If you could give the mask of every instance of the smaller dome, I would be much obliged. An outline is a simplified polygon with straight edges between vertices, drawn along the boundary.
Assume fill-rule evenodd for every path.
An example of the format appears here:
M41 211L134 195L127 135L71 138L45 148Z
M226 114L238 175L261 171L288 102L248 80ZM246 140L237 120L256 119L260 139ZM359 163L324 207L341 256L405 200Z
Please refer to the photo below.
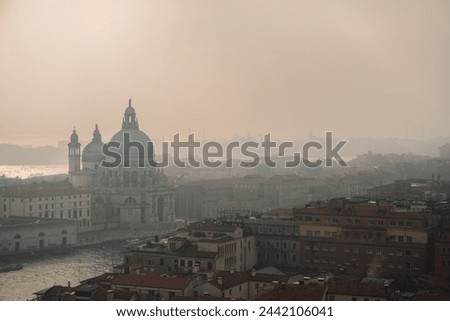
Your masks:
M105 156L102 151L103 147L103 143L101 139L101 135L98 129L98 125L95 125L95 129L93 133L93 138L91 142L83 149L82 156L82 161L85 162L89 162L98 163L104 160Z
M82 161L85 162L93 162L98 163L104 160L105 158L102 151L103 144L99 143L91 142L84 149L82 155Z

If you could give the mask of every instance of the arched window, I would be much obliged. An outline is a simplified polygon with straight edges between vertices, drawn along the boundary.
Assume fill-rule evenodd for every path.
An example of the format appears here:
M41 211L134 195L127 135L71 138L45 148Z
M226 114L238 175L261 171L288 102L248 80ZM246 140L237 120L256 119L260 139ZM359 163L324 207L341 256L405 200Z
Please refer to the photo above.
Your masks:
M44 237L45 235L45 233L41 232L40 232L38 236L40 237Z
M68 233L66 229L65 229L60 233L63 235L67 234Z
M126 198L124 203L128 205L135 204L137 204L137 202L135 198L130 196L131 197Z

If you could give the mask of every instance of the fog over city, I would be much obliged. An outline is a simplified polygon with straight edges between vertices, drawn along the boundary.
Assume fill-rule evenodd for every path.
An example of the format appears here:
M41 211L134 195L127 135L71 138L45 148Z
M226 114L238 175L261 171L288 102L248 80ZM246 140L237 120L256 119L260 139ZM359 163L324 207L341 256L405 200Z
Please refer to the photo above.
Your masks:
M236 137L260 137L269 132L278 139L301 140L313 135L322 138L326 130L343 139L370 138L426 139L450 136L447 121L450 116L448 84L450 80L450 2L407 0L401 1L264 1L258 0L236 1L130 1L104 0L88 1L48 0L37 1L0 0L0 82L1 112L0 143L30 146L56 145L60 141L66 141L75 125L82 141L90 141L94 124L98 123L105 140L110 138L119 124L130 96L143 128L152 139L170 139L179 132L186 137L189 132L213 139L226 139Z
M21 319L62 317L68 308L39 310L1 303L11 301L109 301L161 301L154 307L116 309L117 316L243 317L284 316L338 316L353 321L366 311L335 305L336 301L413 301L399 309L382 307L370 311L373 319L425 318L415 312L419 301L450 301L450 9L450 0L431 0L0 0L0 308L4 315L21 313ZM242 301L285 301L285 305L259 305L259 312L248 303L243 310L229 308ZM193 302L206 300L221 308L219 301L226 300L227 315ZM87 310L70 308L72 318L104 318ZM420 313L443 315L446 305L420 306ZM113 309L100 309L94 310L114 315ZM165 301L190 301L184 306ZM331 301L311 305L308 301Z

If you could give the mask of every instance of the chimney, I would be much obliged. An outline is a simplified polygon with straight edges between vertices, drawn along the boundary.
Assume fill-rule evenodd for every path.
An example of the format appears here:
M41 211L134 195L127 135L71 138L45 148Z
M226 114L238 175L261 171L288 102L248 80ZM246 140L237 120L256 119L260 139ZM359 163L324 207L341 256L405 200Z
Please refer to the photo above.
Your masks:
M68 282L68 292L72 291L71 290L71 284L69 280Z
M308 285L312 282L311 281L310 277L304 277L304 285Z
M155 235L155 239L154 237L155 243L159 243L159 235Z
M106 300L108 301L112 301L114 296L114 292L111 288L110 290L107 290L106 295Z
M253 269L251 271L251 276L254 277L256 276L256 271L257 270Z
M222 277L218 277L218 279L217 280L219 285L222 285L223 284L223 280Z
M322 277L317 279L318 283L318 285L324 286L325 284L325 278Z

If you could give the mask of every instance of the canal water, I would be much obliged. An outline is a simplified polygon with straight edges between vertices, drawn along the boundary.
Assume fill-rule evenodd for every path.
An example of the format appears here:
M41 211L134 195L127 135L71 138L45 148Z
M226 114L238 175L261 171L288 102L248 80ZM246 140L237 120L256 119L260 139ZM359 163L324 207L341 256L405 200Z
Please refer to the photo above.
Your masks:
M106 243L93 245L70 250L66 252L56 254L46 253L28 257L4 259L0 259L0 266L21 264L24 267L20 270L0 273L0 300L28 300L34 297L33 293L40 290L56 285L67 285L69 281L73 287L78 284L81 280L87 279L106 272L112 272L112 267L122 263L123 259L123 251L126 241L112 241Z

